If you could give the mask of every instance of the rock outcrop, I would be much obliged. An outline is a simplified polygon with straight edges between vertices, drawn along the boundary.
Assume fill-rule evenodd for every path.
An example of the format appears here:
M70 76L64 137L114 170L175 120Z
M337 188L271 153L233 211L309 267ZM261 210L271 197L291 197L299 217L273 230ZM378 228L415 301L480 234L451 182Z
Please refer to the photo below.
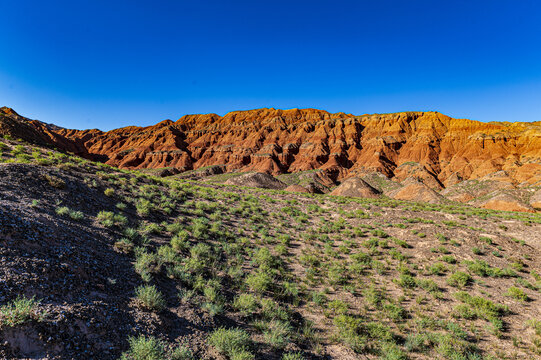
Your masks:
M475 204L480 207L493 210L509 211L532 212L536 212L530 205L526 204L515 197L509 194L501 193L496 193L491 196L487 199Z
M534 208L537 209L541 209L541 189L539 189L530 197L529 201L529 205Z
M243 186L261 188L279 190L284 190L287 186L286 184L275 178L271 175L264 173L248 173L246 174L240 175L227 180L224 184L229 185Z
M344 181L330 193L330 195L339 196L345 196L365 198L378 198L381 192L370 185L362 179L358 177L352 177Z
M289 192L307 193L309 193L313 192L304 187L299 185L293 184L294 185L290 185L283 190Z
M412 178L408 178L401 183L402 187L385 193L385 195L397 200L406 200L419 202L434 203L439 203L443 201L444 197L426 185L422 182L416 179Z

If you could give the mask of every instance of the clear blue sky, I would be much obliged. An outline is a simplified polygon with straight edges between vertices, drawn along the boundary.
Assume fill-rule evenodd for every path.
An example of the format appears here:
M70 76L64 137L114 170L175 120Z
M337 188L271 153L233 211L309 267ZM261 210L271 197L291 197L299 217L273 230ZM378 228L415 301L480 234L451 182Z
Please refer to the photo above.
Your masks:
M541 121L541 1L533 0L375 1L279 1L166 1L108 0L49 1L1 0L0 105L11 106L23 115L71 128L99 128L105 130L128 125L150 125L167 118L174 120L187 113L225 113L229 111L265 107L285 108L311 107L357 114L414 110L436 110L452 116L487 121Z

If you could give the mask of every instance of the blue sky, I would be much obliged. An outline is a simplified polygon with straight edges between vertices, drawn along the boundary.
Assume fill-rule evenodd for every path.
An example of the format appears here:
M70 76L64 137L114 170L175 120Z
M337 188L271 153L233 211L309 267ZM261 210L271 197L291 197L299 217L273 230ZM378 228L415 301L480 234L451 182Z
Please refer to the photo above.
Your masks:
M454 117L490 121L541 121L541 2L532 0L378 1L264 1L122 1L81 0L77 1L0 1L2 5L2 30L0 34L0 105L10 106L23 115L71 128L98 128L106 130L127 125L150 125L167 118L175 120L187 113L225 113L229 111L265 107L285 108L310 107L357 114L414 110L436 110Z

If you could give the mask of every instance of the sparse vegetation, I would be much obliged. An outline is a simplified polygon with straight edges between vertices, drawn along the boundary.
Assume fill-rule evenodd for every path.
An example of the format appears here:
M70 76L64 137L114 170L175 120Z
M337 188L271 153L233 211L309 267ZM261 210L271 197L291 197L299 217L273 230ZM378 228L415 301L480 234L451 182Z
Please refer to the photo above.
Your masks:
M0 328L5 327L11 327L19 325L31 320L41 321L46 315L46 313L39 310L40 301L36 300L35 297L30 298L24 297L17 297L15 300L5 305L0 306Z
M136 293L137 299L142 306L150 310L157 311L161 311L165 306L165 301L163 295L159 292L155 286L151 285L144 285L137 288Z
M52 274L59 273L75 295L89 297L82 306L98 308L93 316L107 314L115 323L127 318L138 327L118 342L115 355L127 359L187 359L219 357L232 359L279 358L293 360L329 355L330 346L358 357L389 359L469 359L512 358L513 351L537 357L541 337L533 324L524 337L508 324L527 315L540 299L541 279L537 251L511 235L529 240L521 225L536 230L541 222L537 214L500 213L453 204L417 204L389 199L360 199L223 186L210 182L155 177L143 172L125 171L58 153L18 148L18 155L31 154L32 161L45 157L52 162L37 179L50 191L38 200L24 200L28 211L50 212L56 223L76 229L61 235L59 230L42 242L39 236L25 240L37 247L50 241L52 262L35 265ZM43 319L39 301L2 304L0 327L15 326ZM117 315L109 309L111 292L122 302ZM57 304L47 298L46 307L56 309L52 320L61 318ZM167 336L170 329L176 334L190 333L179 342ZM86 192L76 199L68 195L73 188ZM83 181L69 175L77 171L84 172ZM11 159L12 141L4 151ZM72 241L55 244L55 237ZM92 197L92 201L81 203L78 199ZM79 250L83 240L92 244ZM84 285L73 286L72 277ZM505 229L498 222L505 218ZM201 326L197 332L190 327Z

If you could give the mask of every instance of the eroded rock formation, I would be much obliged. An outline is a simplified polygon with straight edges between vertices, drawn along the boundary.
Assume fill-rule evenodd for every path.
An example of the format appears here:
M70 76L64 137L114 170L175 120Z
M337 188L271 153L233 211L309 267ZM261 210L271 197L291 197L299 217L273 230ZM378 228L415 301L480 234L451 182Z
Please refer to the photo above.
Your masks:
M173 167L180 171L218 166L225 172L262 172L275 175L316 169L334 181L379 172L396 181L403 181L408 178L420 179L428 187L437 191L462 181L475 179L503 182L516 186L541 185L541 123L484 123L462 119L454 119L437 112L409 112L355 116L342 113L331 114L325 111L312 109L295 109L287 110L265 109L231 112L222 117L214 114L184 116L175 122L166 120L149 127L127 127L105 132L98 130L69 130L23 118L7 107L0 110L0 132L8 132L15 127L9 122L18 121L24 124L26 135L84 157L128 169Z

